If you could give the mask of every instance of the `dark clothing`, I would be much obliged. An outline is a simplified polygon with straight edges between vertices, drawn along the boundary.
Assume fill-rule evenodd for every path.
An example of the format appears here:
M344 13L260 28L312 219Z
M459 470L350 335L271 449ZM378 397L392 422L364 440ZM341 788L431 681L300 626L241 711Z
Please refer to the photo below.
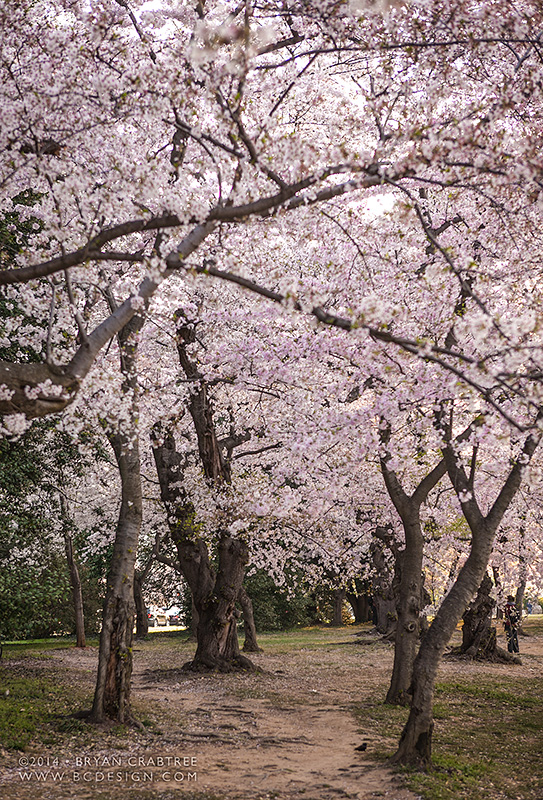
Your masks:
M504 614L504 624L506 637L507 641L508 651L512 653L519 653L519 647L517 629L520 622L520 615L514 603L509 602L505 605Z

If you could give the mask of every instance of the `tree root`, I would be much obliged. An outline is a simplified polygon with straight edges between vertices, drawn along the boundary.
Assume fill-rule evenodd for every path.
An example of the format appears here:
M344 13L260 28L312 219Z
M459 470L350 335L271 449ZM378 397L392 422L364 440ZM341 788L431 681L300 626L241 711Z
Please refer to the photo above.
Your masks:
M495 663L523 664L519 654L510 653L497 645L495 648L489 651L480 650L473 654L469 652L462 652L461 646L454 648L444 655L444 659L451 660L476 661L482 662Z
M251 660L240 654L232 659L220 658L216 659L201 657L188 662L182 666L182 671L187 672L205 673L212 672L228 673L241 671L246 672L256 672L261 671Z

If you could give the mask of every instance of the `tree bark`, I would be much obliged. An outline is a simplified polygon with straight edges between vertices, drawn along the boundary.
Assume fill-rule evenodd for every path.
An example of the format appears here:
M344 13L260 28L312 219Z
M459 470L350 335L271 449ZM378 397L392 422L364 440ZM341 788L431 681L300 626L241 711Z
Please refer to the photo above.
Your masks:
M98 674L91 717L94 722L101 722L108 718L124 723L130 720L130 684L132 669L132 646L134 615L134 604L133 585L135 561L141 523L142 509L139 450L137 437L120 433L110 438L120 471L122 486L122 499L107 587L100 639Z
M343 604L346 596L346 592L345 588L338 588L334 590L333 599L333 613L331 623L332 626L337 627L343 626Z
M503 589L500 576L498 567L494 566L493 565L492 569L494 584L497 590L498 596L498 603L496 613L496 618L499 620L503 619L503 610L502 606L503 598Z
M424 540L420 520L420 511L430 492L439 482L446 472L446 461L442 458L438 465L421 480L412 495L408 496L403 489L395 472L388 467L390 457L388 450L381 460L381 470L388 493L401 519L405 536L405 545L403 550L394 552L399 582L394 662L390 685L386 697L386 702L390 704L408 705L410 701L411 679L413 666L420 638L421 628L421 600L423 591L422 574ZM388 447L390 432L389 428L384 428L381 441ZM393 539L389 536L389 546L393 548Z
M67 504L65 496L61 492L59 496L66 556L68 565L74 610L75 620L76 642L76 647L85 648L86 644L84 616L84 609L80 576L73 550L73 540L70 534L71 521L69 517Z
M495 644L496 636L492 637L492 613L495 603L490 594L492 587L492 582L489 575L485 573L476 596L463 614L462 641L459 652L474 659L483 654L487 653L493 639Z
M394 591L394 580L383 551L383 544L375 538L371 545L371 552L374 569L372 579L373 601L375 616L375 625L378 632L385 636L390 637L395 633L397 621L397 603Z
M218 567L216 572L212 567L206 543L197 535L194 523L194 509L180 484L184 463L177 451L171 430L163 430L155 440L153 447L163 502L167 509L172 541L175 545L180 568L191 590L198 617L196 654L192 662L184 666L188 669L228 671L234 669L254 669L254 665L240 653L237 634L238 613L236 603L241 589L248 557L248 547L242 539L234 539L224 530L218 531ZM212 403L206 382L188 353L187 348L196 341L195 324L185 318L183 311L179 310L175 316L179 362L191 387L188 408L194 424L200 458L205 476L219 494L231 480L229 451L224 455L214 424Z
M372 621L372 611L368 594L357 594L353 592L347 592L346 596L347 600L351 606L354 618L355 618L355 624L361 624Z
M144 638L148 635L149 629L147 609L143 595L142 584L141 577L138 572L134 572L134 595L136 619L136 629L135 638L139 640L146 639Z
M521 526L519 533L520 533L519 550L519 582L515 594L515 605L519 612L520 618L520 622L517 631L517 635L528 636L522 625L523 607L527 581L527 570L525 548L525 528Z
M397 614L398 622L396 629L394 663L390 686L386 698L386 703L406 705L411 701L411 677L421 633L427 626L427 620L421 616L424 591L422 570L424 543L420 518L421 506L427 499L429 494L447 473L448 463L445 457L421 480L411 495L406 494L396 473L389 468L390 454L388 448L391 435L390 426L386 423L382 429L381 440L385 448L385 453L381 460L381 470L386 488L402 522L405 536L405 548L399 553L395 553L397 569L400 573ZM474 421L453 441L458 444L470 436L478 422Z
M490 595L493 586L491 576L486 572L478 589L477 594L463 614L462 643L460 647L456 648L451 652L450 657L460 656L472 659L497 663L520 663L520 659L512 655L498 646L497 641L496 629L492 625L492 613L496 603Z
M252 601L245 588L241 586L238 596L238 601L242 609L244 629L244 639L243 652L264 652L258 644L255 625L253 607Z
M135 336L143 324L142 317L135 317L120 331L121 366L124 376L123 391L130 399L130 429L126 430L126 420L116 433L108 435L118 466L122 485L121 503L110 569L108 576L100 639L98 672L93 703L90 720L99 723L108 718L123 723L131 721L130 690L133 652L132 648L134 617L134 574L137 549L142 518L142 499L139 445L137 429L137 379L135 369L137 345Z
M398 750L390 761L426 769L431 760L432 733L434 727L432 709L434 688L439 662L445 648L451 637L464 610L476 591L486 570L492 547L493 533L484 523L473 540L471 551L453 586L440 607L422 642L413 666L412 697L410 714L401 736Z

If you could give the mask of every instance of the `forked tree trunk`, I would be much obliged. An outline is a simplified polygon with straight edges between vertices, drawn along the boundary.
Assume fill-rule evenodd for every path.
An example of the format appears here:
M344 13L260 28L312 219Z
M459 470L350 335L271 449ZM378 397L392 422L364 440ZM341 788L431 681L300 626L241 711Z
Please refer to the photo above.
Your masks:
M481 531L477 542L474 541L470 555L460 571L455 583L441 605L421 644L413 666L412 693L411 710L405 727L402 733L398 749L390 761L426 769L431 759L432 737L434 726L432 708L436 676L441 657L467 605L475 593L485 573L490 555L493 537L486 528Z
M470 553L455 582L446 596L422 642L413 667L412 696L411 710L401 736L398 749L392 758L391 762L426 768L431 761L432 735L434 726L432 709L435 683L439 662L461 616L478 589L487 569L497 528L520 486L523 470L530 461L541 438L542 430L535 424L488 514L484 517L475 498L474 483L476 468L476 447L473 454L469 477L458 460L458 453L452 442L452 407L446 403L442 408L440 425L445 441L444 453L450 480L458 495L464 516L471 530L472 538ZM536 424L543 418L543 411L538 414Z
M143 325L142 317L134 317L128 325L123 328L119 335L121 366L124 377L123 390L130 404L130 430L126 429L126 420L116 433L108 436L118 465L121 482L121 503L110 567L108 575L100 638L98 671L93 703L90 720L99 723L107 718L123 723L131 721L130 692L133 652L132 648L134 617L134 590L133 586L136 557L142 518L142 499L138 427L136 359L137 341L135 337Z
M248 555L247 545L240 539L235 539L224 532L219 536L218 555L218 566L216 571L212 568L206 543L198 536L194 521L194 508L185 493L180 480L185 457L176 451L175 441L171 431L156 428L154 433L153 450L161 491L161 496L167 510L171 538L176 548L179 567L190 588L198 619L197 632L197 650L193 660L184 666L188 669L200 671L209 670L228 671L236 669L254 669L254 665L240 653L237 635L237 624L239 613L236 608L236 603L243 581Z
M252 600L243 586L241 586L238 596L238 601L242 609L244 630L244 639L243 652L263 652L261 647L258 645Z
M248 547L242 539L234 539L225 531L218 531L218 564L216 572L211 565L206 543L199 537L194 524L194 509L180 484L185 463L184 457L177 453L172 430L157 430L154 437L153 449L161 491L161 496L167 510L171 536L176 548L180 568L191 590L198 617L196 655L185 667L189 669L228 671L234 669L254 669L254 665L240 653L237 635L238 613L236 603L241 589L248 557ZM190 385L188 409L193 421L198 444L198 451L205 476L218 495L231 479L229 454L236 444L236 437L232 437L224 455L224 446L218 439L213 417L213 410L207 383L186 349L196 341L195 324L187 321L181 309L175 314L179 363ZM243 435L239 441L246 441L247 437Z
M405 546L399 555L395 554L400 573L398 608L398 621L395 638L395 651L393 671L386 699L386 703L407 705L411 700L411 678L422 627L426 628L427 622L421 615L424 592L422 574L424 542L420 519L421 507L426 501L430 492L434 489L447 472L447 464L444 456L440 461L419 483L410 496L405 492L395 471L389 468L390 454L388 449L391 433L388 423L382 427L381 439L385 448L385 454L381 459L381 470L388 493L401 519L405 537ZM473 425L469 425L454 441L459 444L471 434Z
M241 541L225 534L220 537L218 549L218 567L211 592L202 591L203 586L207 585L212 577L211 570L207 580L194 582L191 586L199 618L197 648L193 661L186 664L185 668L198 671L209 669L223 671L230 671L235 668L252 669L253 664L240 653L237 632L237 624L239 616L236 605L244 576L248 555L247 546ZM187 557L184 552L179 558ZM181 547L176 542L179 553ZM207 567L209 563L206 558Z

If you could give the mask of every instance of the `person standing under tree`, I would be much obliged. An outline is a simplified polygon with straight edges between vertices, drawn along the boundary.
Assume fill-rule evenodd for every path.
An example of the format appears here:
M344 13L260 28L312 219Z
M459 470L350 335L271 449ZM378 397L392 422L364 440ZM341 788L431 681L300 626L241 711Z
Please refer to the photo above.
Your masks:
M519 653L519 649L517 629L520 622L520 615L514 601L514 597L512 595L508 595L506 604L504 610L504 624L508 648L508 651L512 653Z

